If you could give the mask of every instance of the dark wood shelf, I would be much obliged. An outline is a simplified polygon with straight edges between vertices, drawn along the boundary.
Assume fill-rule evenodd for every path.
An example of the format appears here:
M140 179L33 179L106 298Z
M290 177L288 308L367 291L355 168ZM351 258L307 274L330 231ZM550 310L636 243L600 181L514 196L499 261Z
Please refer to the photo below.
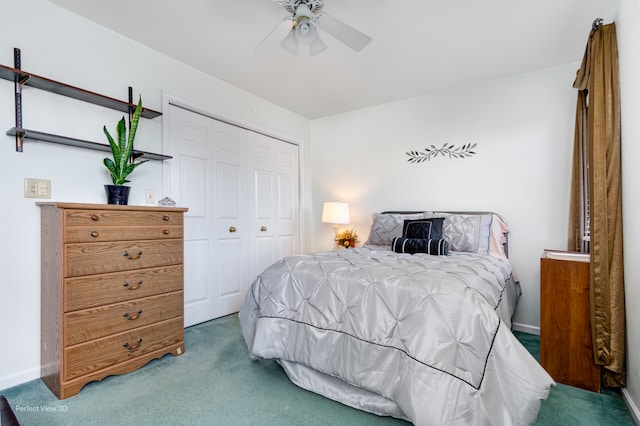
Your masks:
M127 113L136 109L136 104L131 103L112 98L59 82L21 70L0 65L0 78L15 82L20 82L25 85L37 88L43 90L94 104ZM144 107L140 116L151 119L162 115L162 113Z
M16 151L23 152L23 139L29 139L100 151L111 152L110 145L72 138L23 128L22 119L22 86L29 86L46 91L126 113L131 115L137 106L132 99L132 88L129 86L129 98L127 102L116 99L27 72L21 69L21 56L20 49L14 47L14 69L0 64L0 78L14 82L15 86L15 111L16 117L15 126L7 131L7 135L15 136L16 142ZM169 156L142 151L134 150L132 154L134 158L139 158L157 160L165 160L173 157ZM161 116L163 113L143 107L140 116L146 118L151 119Z
M30 139L76 147L100 151L111 152L110 146L105 144L57 135L20 128L13 127L6 132L7 135L14 136L19 135L26 139ZM143 151L133 149L133 157L135 158L155 160L165 160L173 158L170 156Z

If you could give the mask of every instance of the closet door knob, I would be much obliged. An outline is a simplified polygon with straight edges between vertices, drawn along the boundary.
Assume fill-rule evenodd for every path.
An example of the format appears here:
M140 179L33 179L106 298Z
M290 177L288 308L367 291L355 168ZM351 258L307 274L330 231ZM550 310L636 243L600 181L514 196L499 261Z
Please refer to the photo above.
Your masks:
M233 226L232 225L229 229L230 234L231 233L234 233L238 230Z
M265 226L261 226L260 229L261 232L265 232L267 231L267 227Z

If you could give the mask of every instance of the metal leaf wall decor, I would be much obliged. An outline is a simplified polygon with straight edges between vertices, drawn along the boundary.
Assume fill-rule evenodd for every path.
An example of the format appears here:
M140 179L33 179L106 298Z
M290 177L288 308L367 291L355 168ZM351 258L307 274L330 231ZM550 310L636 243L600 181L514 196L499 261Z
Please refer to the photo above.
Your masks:
M409 156L408 163L421 163L436 157L441 156L451 158L465 158L470 157L476 154L474 150L478 143L470 143L457 147L452 144L445 143L439 149L433 145L427 148L422 152L413 150L405 153Z

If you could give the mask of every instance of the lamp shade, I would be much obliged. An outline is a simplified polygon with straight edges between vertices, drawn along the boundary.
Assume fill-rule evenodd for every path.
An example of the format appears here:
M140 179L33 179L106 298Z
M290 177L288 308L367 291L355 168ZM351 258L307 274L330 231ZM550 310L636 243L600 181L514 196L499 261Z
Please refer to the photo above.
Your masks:
M350 222L349 207L347 203L342 203L335 201L333 202L325 202L323 206L322 219L322 223L343 224L347 224Z
M292 55L296 56L298 53L298 42L295 35L295 29L291 29L286 37L280 44L283 49Z
M322 52L327 49L327 48L326 44L322 41L317 33L313 41L309 46L309 52L311 56L314 56Z

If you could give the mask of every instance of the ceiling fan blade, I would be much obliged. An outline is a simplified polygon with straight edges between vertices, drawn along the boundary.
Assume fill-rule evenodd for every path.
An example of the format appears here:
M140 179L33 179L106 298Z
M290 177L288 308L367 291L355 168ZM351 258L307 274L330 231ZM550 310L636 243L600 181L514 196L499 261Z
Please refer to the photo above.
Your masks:
M360 51L370 43L372 39L368 36L345 23L332 16L323 12L316 15L318 27L325 31L329 34L355 51Z
M254 50L258 51L269 50L276 46L285 38L292 28L293 22L291 17L287 16L281 22L277 24L271 32L256 46Z

